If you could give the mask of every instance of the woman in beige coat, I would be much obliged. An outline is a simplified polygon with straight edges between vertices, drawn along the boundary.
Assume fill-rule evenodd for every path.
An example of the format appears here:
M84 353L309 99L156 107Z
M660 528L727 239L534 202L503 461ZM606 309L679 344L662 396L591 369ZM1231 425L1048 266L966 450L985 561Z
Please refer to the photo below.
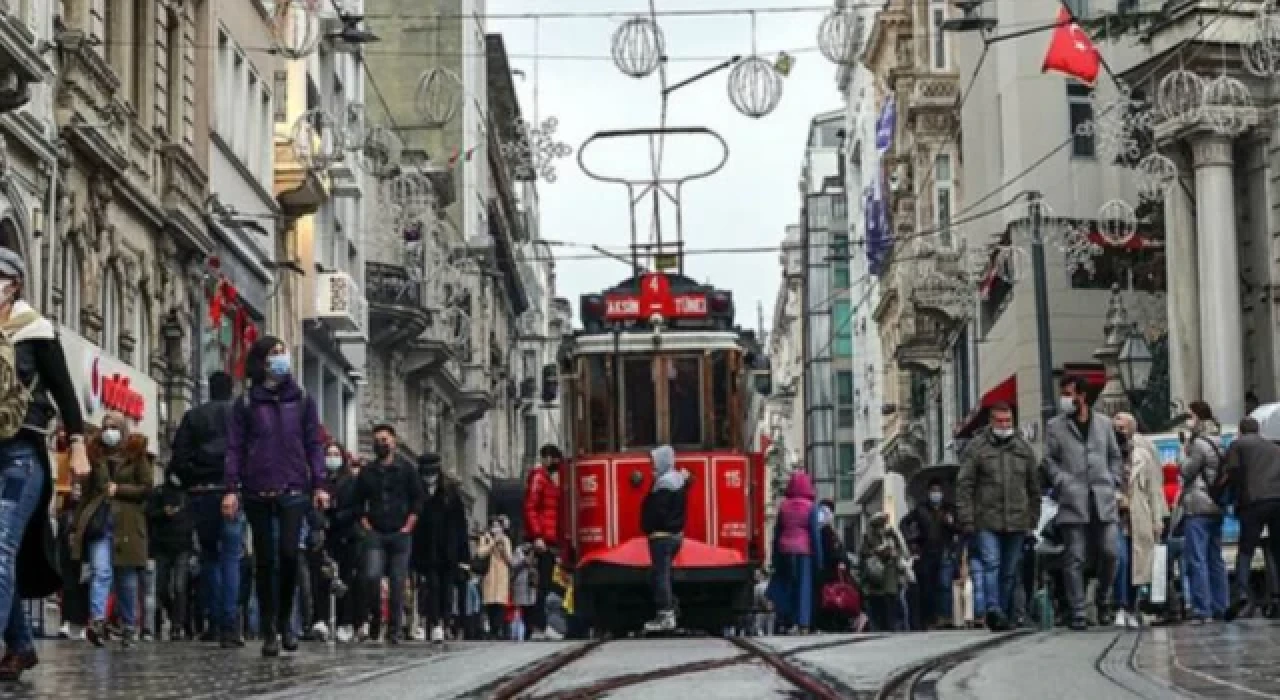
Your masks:
M511 567L513 559L513 552L510 540L501 521L495 519L491 524L488 532L481 536L477 550L477 556L488 561L488 568L482 580L481 591L484 609L489 621L489 634L492 639L506 639L505 620L505 612L510 599Z
M1130 413L1118 413L1115 422L1118 431L1123 431L1132 446L1126 459L1128 478L1125 496L1128 506L1131 548L1131 586L1136 589L1148 588L1152 582L1152 571L1155 547L1162 535L1164 519L1169 513L1162 489L1163 480L1157 449L1150 439L1136 431L1136 421Z

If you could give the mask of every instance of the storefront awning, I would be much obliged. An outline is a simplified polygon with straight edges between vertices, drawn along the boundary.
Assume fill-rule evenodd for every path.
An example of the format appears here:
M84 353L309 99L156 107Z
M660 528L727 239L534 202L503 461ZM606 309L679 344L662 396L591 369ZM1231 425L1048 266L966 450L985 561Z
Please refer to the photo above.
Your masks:
M987 413L991 407L999 403L1005 403L1016 407L1018 391L1017 375L1013 374L983 394L978 406L974 408L954 432L955 437L965 439L971 437L981 425L985 424Z

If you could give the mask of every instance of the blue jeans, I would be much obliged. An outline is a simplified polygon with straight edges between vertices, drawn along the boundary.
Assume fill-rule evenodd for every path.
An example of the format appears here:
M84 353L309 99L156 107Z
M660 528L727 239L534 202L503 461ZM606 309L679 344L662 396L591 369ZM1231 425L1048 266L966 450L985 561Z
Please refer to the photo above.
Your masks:
M120 568L113 567L113 533L109 528L107 535L88 544L88 557L91 571L90 592L90 619L94 621L105 620L108 600L114 584L116 595L116 604L124 627L134 629L138 626L139 583L138 569L130 567Z
M1222 551L1222 524L1219 518L1200 516L1189 516L1185 520L1184 568L1187 572L1190 588L1188 595L1193 614L1198 617L1223 616L1228 606L1228 582Z
M200 565L199 608L209 616L211 626L230 631L235 628L240 587L240 561L243 549L244 517L240 515L230 522L221 513L222 492L191 493L190 504L200 548Z
M1126 610L1131 610L1130 590L1131 586L1131 540L1117 527L1117 566L1114 584L1114 602L1117 607Z
M24 440L12 440L0 446L0 478L3 482L0 492L0 626L4 631L3 637L8 652L25 652L34 650L34 639L22 600L17 591L17 560L27 526L38 507L48 477L38 455L36 446Z
M1012 616L1013 591L1016 584L1025 536L1024 532L1004 533L983 530L976 533L974 544L975 550L970 555L982 560L981 585L983 589L982 598L986 606L985 613L999 612L1008 618ZM977 597L975 593L975 616L980 612L976 605ZM978 583L975 579L975 592L978 587Z

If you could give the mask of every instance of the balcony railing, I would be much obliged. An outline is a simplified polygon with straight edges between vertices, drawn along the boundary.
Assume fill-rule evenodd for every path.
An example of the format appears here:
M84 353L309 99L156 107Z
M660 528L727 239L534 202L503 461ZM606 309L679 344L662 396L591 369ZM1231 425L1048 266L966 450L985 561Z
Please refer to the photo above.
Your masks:
M365 276L368 300L371 304L422 307L423 297L423 283L411 279L405 268L401 266L375 262L367 262Z

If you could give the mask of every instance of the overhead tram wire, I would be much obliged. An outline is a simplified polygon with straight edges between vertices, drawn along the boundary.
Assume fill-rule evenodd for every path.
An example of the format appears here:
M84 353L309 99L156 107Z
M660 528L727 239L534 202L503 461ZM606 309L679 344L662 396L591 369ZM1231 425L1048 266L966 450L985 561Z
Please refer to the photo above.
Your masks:
M477 19L482 21L503 20L576 20L599 19L629 19L646 13L632 9L609 9L603 10L524 12L492 12L473 15L462 13L425 14L420 15L387 13L381 14L364 14L365 19ZM665 18L686 17L715 17L748 15L753 12L760 14L827 14L837 9L833 3L813 5L784 5L753 7L746 6L723 8L676 9L659 11L656 16ZM858 10L881 9L885 4L884 0L856 0L845 4L844 10ZM1026 0L983 0L983 4L1005 4L1024 3Z

